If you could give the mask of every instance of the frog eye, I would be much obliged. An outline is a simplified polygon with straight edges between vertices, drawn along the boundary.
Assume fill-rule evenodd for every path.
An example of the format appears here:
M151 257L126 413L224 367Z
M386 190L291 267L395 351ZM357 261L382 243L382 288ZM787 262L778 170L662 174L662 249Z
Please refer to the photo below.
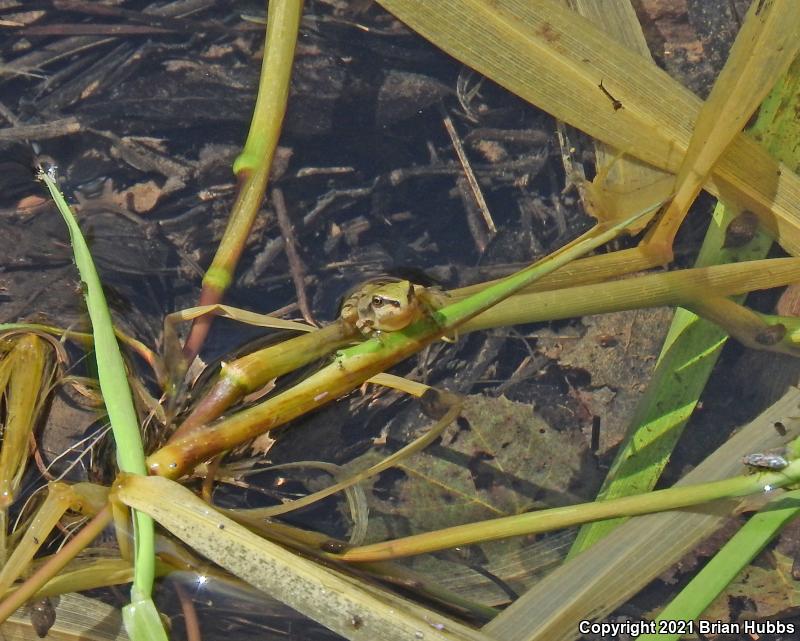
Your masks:
M394 300L386 298L382 296L376 295L372 297L371 304L373 308L380 308L386 305L397 308L401 306L401 302Z

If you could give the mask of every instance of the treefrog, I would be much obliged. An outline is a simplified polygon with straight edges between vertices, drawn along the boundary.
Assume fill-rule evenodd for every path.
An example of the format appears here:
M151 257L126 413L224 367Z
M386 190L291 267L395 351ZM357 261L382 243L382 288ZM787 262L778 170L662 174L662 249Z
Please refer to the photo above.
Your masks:
M344 321L353 325L365 336L373 332L396 331L404 328L421 318L432 309L439 306L439 297L444 297L444 293L435 293L431 290L420 285L415 285L407 280L385 277L379 277L365 282L345 298L341 307L340 316Z

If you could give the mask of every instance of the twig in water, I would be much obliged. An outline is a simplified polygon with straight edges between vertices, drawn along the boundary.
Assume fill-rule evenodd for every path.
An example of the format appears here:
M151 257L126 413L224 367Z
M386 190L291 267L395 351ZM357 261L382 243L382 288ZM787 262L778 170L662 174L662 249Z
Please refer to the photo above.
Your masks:
M450 117L444 110L444 108L440 106L442 112L444 125L450 137L451 142L463 169L464 175L468 183L474 199L478 207L485 222L486 226L491 234L496 234L497 230L479 184L467 157L463 146Z
M303 317L309 324L317 325L311 313L305 288L305 268L297 250L296 241L291 223L288 214L283 194L281 188L273 188L272 193L272 201L275 209L279 227L284 240L284 247L287 257L293 282L296 290L299 308Z

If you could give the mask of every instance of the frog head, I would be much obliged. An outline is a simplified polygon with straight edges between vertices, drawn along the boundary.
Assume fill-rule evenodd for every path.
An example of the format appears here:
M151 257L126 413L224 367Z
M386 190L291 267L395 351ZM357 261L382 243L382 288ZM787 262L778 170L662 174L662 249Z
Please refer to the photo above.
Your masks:
M394 331L402 329L418 318L419 314L419 306L413 284L407 280L386 282L378 286L370 293L365 318L371 320L371 328L381 331Z
M352 292L345 300L341 309L341 317L347 322L353 324L362 334L369 334L374 331L396 331L409 325L420 316L420 306L414 285L408 280L382 278L368 281Z

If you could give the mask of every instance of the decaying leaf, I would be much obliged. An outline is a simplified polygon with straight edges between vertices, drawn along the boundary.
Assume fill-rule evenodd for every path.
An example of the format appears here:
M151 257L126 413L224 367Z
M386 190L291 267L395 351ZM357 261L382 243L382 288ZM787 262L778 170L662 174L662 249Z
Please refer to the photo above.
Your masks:
M776 551L763 556L760 563L751 565L737 577L704 613L703 617L710 620L735 621L739 619L755 619L782 618L795 615L800 604L800 582L794 579L791 574L793 559Z
M589 499L596 489L599 479L596 463L580 431L560 432L554 429L529 406L502 398L473 396L466 398L461 418L447 429L441 441L374 480L369 494L370 510L368 541L389 538ZM480 546L465 563L496 574L516 590L528 585L533 572L558 558L557 549L565 552L565 536L557 536L548 543L537 544L532 540L511 539ZM453 566L444 571L440 566L433 570L437 583L452 583L454 589L464 589L467 583ZM374 463L387 454L375 450L350 463L357 470ZM416 568L437 563L429 559L414 561ZM406 433L401 437L407 441L415 435ZM479 593L482 600L493 600L484 593Z
M586 317L581 321L586 330L579 336L565 336L563 331L542 328L537 331L537 347L552 356L563 369L585 371L591 378L587 385L576 386L573 393L581 395L579 400L591 416L601 417L600 430L600 452L605 452L619 444L645 388L643 384L651 375L672 312L665 308L646 310L636 310Z

